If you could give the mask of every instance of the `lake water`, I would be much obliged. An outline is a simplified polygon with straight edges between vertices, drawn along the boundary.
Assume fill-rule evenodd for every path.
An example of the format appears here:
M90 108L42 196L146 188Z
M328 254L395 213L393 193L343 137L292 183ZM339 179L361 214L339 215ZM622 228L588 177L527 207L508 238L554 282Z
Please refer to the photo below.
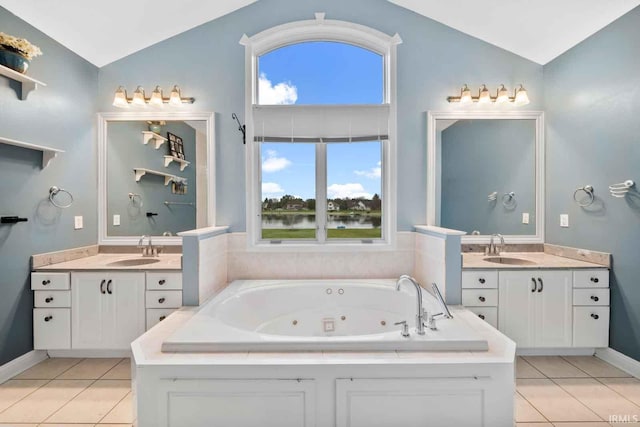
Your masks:
M284 215L272 214L262 214L262 227L266 229L314 229L316 226L315 215L299 214L288 214ZM327 227L331 229L342 227L349 229L370 229L379 228L381 224L381 217L377 216L363 215L354 214L356 215L328 215Z

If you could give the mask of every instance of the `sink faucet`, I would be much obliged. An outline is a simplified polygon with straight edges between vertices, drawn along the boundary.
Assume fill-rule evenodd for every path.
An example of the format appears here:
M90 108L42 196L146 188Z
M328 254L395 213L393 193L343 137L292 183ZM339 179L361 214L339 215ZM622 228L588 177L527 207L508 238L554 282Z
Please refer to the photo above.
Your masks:
M151 236L147 235L142 235L138 243L138 248L142 249L142 256L145 257L152 257L156 255L157 254L156 249L152 244L152 240ZM148 245L146 246L143 245L145 237L147 240L148 238Z
M501 234L492 234L490 238L490 243L485 249L485 255L500 255L500 253L504 251L505 243L504 236ZM494 238L498 238L500 241L499 246L494 242Z
M402 282L406 280L413 284L416 290L417 294L417 304L416 327L416 333L419 335L425 335L424 324L424 320L425 314L423 309L422 294L422 290L420 285L415 279L408 275L402 275L398 280L396 284L396 290L399 291L401 286Z

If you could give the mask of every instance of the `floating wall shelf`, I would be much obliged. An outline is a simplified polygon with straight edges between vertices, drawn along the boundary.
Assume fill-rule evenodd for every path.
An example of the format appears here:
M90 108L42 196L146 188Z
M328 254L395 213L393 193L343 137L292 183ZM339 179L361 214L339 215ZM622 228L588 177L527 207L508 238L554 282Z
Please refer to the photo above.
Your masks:
M143 137L143 144L146 145L152 140L156 141L155 142L155 148L156 150L160 148L167 140L167 138L165 138L160 135L150 131L142 131Z
M187 161L173 156L166 155L165 157L164 155L164 166L167 167L173 162L175 161L175 162L179 163L181 173L185 168L191 164Z
M136 182L139 182L142 177L146 174L156 175L164 177L164 184L165 186L172 182L186 183L187 182L186 178L179 177L177 176L156 171L142 168L134 168Z
M58 153L62 153L65 151L49 147L32 144L6 138L0 136L0 144L10 145L33 150L42 152L42 168L44 169L48 166L52 159L56 157Z
M17 81L21 83L21 100L26 100L29 93L37 89L38 85L45 86L47 85L44 83L29 77L24 74L15 71L7 67L0 65L0 75L4 76L10 79Z

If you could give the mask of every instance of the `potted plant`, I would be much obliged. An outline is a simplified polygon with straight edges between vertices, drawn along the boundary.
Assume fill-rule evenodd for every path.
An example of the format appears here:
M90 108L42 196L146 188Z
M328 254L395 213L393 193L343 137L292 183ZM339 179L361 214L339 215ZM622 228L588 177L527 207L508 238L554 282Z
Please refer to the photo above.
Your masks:
M0 64L21 73L26 73L30 61L36 57L42 55L40 48L32 44L26 39L19 38L0 32Z

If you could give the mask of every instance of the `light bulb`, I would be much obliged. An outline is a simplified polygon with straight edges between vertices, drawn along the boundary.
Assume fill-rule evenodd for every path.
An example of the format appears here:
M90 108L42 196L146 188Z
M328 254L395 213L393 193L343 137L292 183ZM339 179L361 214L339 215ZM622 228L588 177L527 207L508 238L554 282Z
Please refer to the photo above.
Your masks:
M486 86L487 85L483 85L481 89L480 88L479 98L478 102L482 104L486 104L491 102L492 101L490 93Z
M467 85L465 84L461 91L460 103L463 104L469 104L473 102L471 92Z
M156 86L155 90L152 93L149 103L154 106L162 106L163 104L163 99L162 90L160 86Z
M174 106L178 106L182 104L182 102L180 90L178 86L174 85L170 95L169 104Z
M140 106L142 106L146 105L144 90L141 86L138 86L136 90L133 95L132 104Z
M498 90L497 94L496 103L500 104L505 103L509 101L509 95L508 91L504 85L501 85L501 86Z
M529 104L530 102L527 91L526 90L523 86L524 85L520 85L520 86L516 91L514 104L518 106L521 106Z
M128 104L126 90L121 86L119 86L114 95L113 106L120 108L125 108L129 107L129 102Z

